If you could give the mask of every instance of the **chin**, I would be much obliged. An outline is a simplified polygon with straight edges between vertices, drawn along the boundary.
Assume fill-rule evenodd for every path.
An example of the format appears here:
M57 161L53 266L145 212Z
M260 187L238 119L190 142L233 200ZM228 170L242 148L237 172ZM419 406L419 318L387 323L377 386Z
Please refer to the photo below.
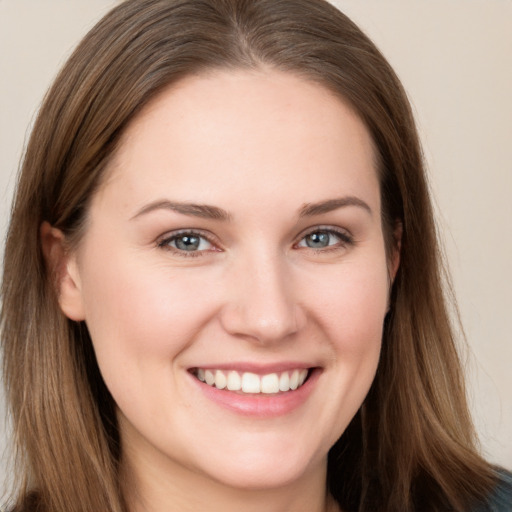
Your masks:
M269 457L264 461L260 456L259 460L250 459L238 462L232 461L223 468L217 467L215 473L212 475L215 480L223 485L242 490L265 490L276 489L290 486L303 480L312 470L311 465L298 465L293 461L284 459L277 460L273 457Z
M224 450L220 453L211 453L207 458L202 457L202 471L212 479L229 487L248 490L276 489L289 486L302 481L312 474L325 474L327 465L327 455L329 446L322 446L320 450L295 441L289 435L287 439L257 440L240 440L231 444L230 448ZM245 444L244 448L240 448L240 444Z

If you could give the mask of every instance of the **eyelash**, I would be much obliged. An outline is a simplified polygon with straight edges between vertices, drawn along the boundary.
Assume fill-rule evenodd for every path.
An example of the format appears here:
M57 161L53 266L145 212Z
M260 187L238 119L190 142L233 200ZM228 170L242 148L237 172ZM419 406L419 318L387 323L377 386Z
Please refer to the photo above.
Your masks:
M206 240L211 246L216 246L216 243L211 236L203 232L196 230L181 230L183 231L174 232L170 235L158 241L157 246L163 249L174 253L182 257L200 257L205 255L203 254L210 251L208 250L202 250L191 251L181 250L175 247L169 245L174 241L186 237L195 237ZM217 249L213 252L219 252Z
M322 254L333 252L351 246L355 244L354 238L345 231L331 227L317 226L300 235L299 241L294 244L294 248L302 248ZM182 230L165 237L157 242L157 247L174 253L182 257L203 257L205 253L212 252L210 249L205 250L185 251L169 245L173 242L181 238L187 237L196 237L205 240L214 247L217 245L211 236L203 232L196 230ZM339 242L322 248L304 247L298 245L307 237L316 233L333 235L339 239ZM220 252L220 248L212 251L215 252Z
M324 234L333 235L339 239L339 242L322 248L305 247L308 249L315 252L324 254L340 250L340 248L346 249L345 248L355 245L355 239L349 234L346 231L328 226L315 226L315 227L302 234L300 239L295 246L302 242L305 238L313 234Z

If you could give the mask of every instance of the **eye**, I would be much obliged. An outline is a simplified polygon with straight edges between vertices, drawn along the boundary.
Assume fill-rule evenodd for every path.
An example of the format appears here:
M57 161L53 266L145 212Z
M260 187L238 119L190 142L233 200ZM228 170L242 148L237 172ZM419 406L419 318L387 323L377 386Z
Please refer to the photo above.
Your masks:
M164 248L172 250L181 253L199 253L205 251L213 250L215 247L213 243L208 240L203 234L192 232L179 232L166 237L158 242L158 246Z
M302 238L297 245L297 247L304 247L319 250L329 248L344 247L353 244L353 241L351 237L345 233L331 229L316 229L315 231L311 231Z

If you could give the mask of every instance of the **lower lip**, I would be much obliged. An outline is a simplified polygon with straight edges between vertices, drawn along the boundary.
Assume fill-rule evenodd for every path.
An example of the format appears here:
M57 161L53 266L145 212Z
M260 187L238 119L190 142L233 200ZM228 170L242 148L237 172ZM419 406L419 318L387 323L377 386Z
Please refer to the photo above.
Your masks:
M241 415L256 417L267 418L275 417L285 415L290 413L305 403L318 380L321 370L316 368L311 371L309 377L303 385L297 389L275 394L243 394L238 392L234 392L224 389L222 390L199 381L195 376L191 375L190 376L201 391L208 399L220 406Z

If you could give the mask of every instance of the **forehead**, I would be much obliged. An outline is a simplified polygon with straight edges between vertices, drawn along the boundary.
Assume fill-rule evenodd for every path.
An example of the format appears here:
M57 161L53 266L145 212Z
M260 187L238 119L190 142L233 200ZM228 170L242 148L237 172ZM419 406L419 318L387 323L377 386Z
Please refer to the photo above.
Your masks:
M363 122L348 104L323 86L292 74L272 70L216 71L186 78L170 86L150 102L128 127L108 172L110 185L136 191L141 200L148 200L159 190L182 196L194 195L193 201L215 202L225 196L232 196L236 184L238 195L249 194L258 190L287 187L291 196L306 203L312 196L325 194L326 181L352 193L369 186L378 188L373 142Z

